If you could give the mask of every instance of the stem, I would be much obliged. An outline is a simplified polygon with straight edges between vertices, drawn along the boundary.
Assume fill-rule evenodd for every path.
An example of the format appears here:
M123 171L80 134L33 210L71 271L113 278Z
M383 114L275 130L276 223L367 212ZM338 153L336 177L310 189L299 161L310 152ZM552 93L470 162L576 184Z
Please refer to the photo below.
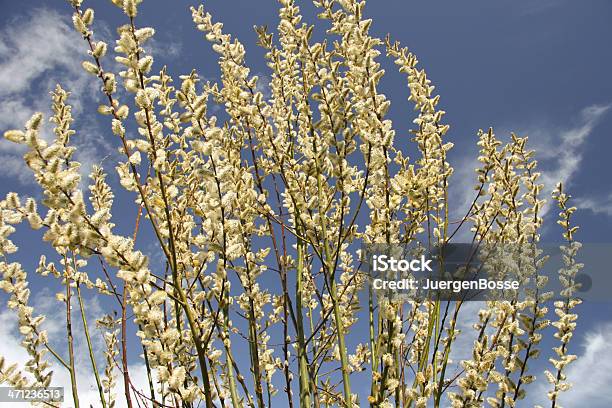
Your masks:
M304 339L304 330L302 308L303 308L302 301L304 262L305 255L304 250L304 242L300 239L298 239L297 250L297 255L298 259L297 270L296 300L297 318L297 334L298 350L299 372L300 394L300 407L311 407L311 399L308 377L308 367L306 359L306 351Z
M228 361L226 365L231 399L232 401L232 406L238 408L242 408L243 405L241 401L238 396L236 382L234 375L234 371L233 367L234 363L231 353L228 347L226 357Z
M127 284L124 283L122 294L121 309L121 329L122 371L124 383L124 392L126 399L126 404L128 408L132 408L132 404L130 392L130 381L127 357L127 318L126 314L127 310ZM151 379L150 368L148 361L147 353L144 344L143 347L143 355L145 356L145 360L151 393L151 398L155 405L154 390ZM135 245L137 235L139 228L139 224L142 213L143 206L139 205L132 239Z
M148 383L150 391L151 396L151 400L153 403L153 407L159 407L160 405L155 398L155 391L153 383L152 374L146 348L143 344L142 346L143 352L147 374ZM129 375L127 378L129 386ZM126 397L130 394L126 392ZM132 402L128 400L129 404ZM163 406L163 401L162 404Z
M128 408L132 407L131 397L129 387L130 382L128 369L127 358L127 341L126 337L127 333L126 314L126 302L127 298L126 294L127 290L127 284L124 284L123 289L122 297L121 326L121 337L122 359L122 371L124 383L124 392L126 399L126 403ZM146 350L144 354L146 357Z
M95 358L93 351L92 344L88 328L85 312L84 305L81 294L79 282L78 284L77 282L76 287L77 296L79 304L80 312L84 329L88 350L93 372L95 377L101 402L103 407L106 408L107 404L104 398L104 394L103 389L99 375Z
M370 396L373 398L376 392L376 382L374 374L378 370L377 357L376 337L375 333L374 312L374 305L372 285L368 285L368 289L369 323L370 346L371 358L371 387Z
M214 408L214 404L212 398L210 383L210 378L209 378L205 351L202 346L200 333L197 329L197 323L189 306L187 297L182 287L176 270L173 270L173 276L174 286L181 300L182 305L188 320L189 326L196 350L198 356L198 360L200 364L200 370L203 377L205 400L207 408Z
M319 195L319 216L321 220L321 225L324 249L323 266L327 272L326 277L329 281L329 291L333 306L334 319L337 333L342 375L343 390L346 407L352 407L349 364L348 359L343 326L337 295L337 288L335 280L335 272L332 261L327 231L327 214L325 213L323 196L323 184L322 180L323 176L319 160L319 155L316 143L316 138L313 138L313 147L315 160L318 193Z
M71 386L73 399L75 407L73 408L79 408L79 402L75 368L74 359L73 338L71 316L71 290L70 285L71 281L68 277L68 271L66 271L66 326L68 343L69 359L69 370L71 382Z
M335 280L331 280L330 293L333 303L334 318L336 326L341 364L343 384L343 389L345 401L345 405L348 407L352 407L351 392L349 372L349 367L346 344L345 342L344 331L341 319L340 310L337 298L337 288Z

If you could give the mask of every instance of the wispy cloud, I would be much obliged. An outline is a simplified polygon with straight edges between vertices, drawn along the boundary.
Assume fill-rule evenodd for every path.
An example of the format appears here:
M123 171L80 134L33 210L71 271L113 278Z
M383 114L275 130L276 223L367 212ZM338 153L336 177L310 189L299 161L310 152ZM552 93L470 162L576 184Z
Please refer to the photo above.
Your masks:
M73 106L73 113L77 118L76 124L80 131L73 140L80 149L76 154L76 159L82 159L86 162L81 173L86 174L92 163L98 160L98 154L108 152L108 146L103 141L92 117L79 115L96 98L97 84L93 78L84 72L80 66L80 61L85 58L84 44L81 37L72 28L69 17L49 9L41 8L15 18L0 31L0 134L10 128L22 128L26 120L36 111L42 112L49 118L51 101L48 94L58 83L73 94L68 102ZM20 157L23 153L23 147L0 138L0 170L4 175L17 183L25 184L34 181ZM43 137L51 139L51 126L46 123L43 129Z
M572 184L584 158L584 148L587 140L603 117L609 110L612 105L593 105L581 110L576 125L558 131L551 129L534 129L526 132L530 137L530 144L536 151L536 156L541 163L540 170L542 174L540 181L544 184L544 197L548 198L558 182L562 182L566 187ZM550 208L550 199L543 209L543 214L547 213Z
M73 333L75 337L75 370L77 374L77 387L79 391L79 401L82 406L100 406L100 402L96 384L88 354L83 328L77 308L73 320ZM52 295L50 290L46 289L38 294L33 304L37 313L43 314L47 316L42 328L47 331L50 342L58 353L67 359L65 318L62 305ZM0 353L6 360L7 365L18 363L19 368L23 370L23 363L30 359L24 348L20 345L19 333L16 314L12 311L4 309L0 313L0 343L2 347ZM84 299L88 308L86 313L90 332L100 375L103 376L104 365L105 361L103 354L104 343L100 332L95 327L95 320L101 317L103 311L96 296ZM51 355L47 353L46 358L52 363L51 369L54 373L52 379L51 386L64 388L64 400L67 406L71 406L71 383L68 371L55 360ZM148 395L148 383L146 371L144 364L130 364L128 368L132 385L144 395ZM123 393L123 384L120 371L117 367L115 374L118 379L114 392L117 396L117 408L127 407ZM8 408L14 405L0 402L0 408Z
M264 100L269 100L272 96L272 91L270 86L271 78L265 73L260 72L256 74L259 78L256 84L255 91L257 92L261 92Z
M577 198L577 205L581 210L584 209L589 210L596 214L601 214L609 216L612 216L612 192L604 197L593 197Z
M46 9L38 9L31 12L29 16L16 19L5 28L0 34L2 56L0 66L0 89L3 94L15 94L31 88L34 81L47 71L52 72L59 67L71 70L75 53L79 52L79 38L67 24L64 18L56 12Z
M456 219L462 218L467 212L472 202L476 196L477 191L473 188L477 185L477 177L475 170L480 164L477 159L478 154L474 153L471 155L464 155L454 166L454 170L450 184L450 198L449 203L452 208L451 218Z
M612 321L600 326L596 329L586 334L582 343L580 352L576 361L569 366L566 372L568 380L572 385L570 390L560 394L560 404L569 407L576 407L587 402L590 408L609 408L612 404L612 388L608 385L612 384L612 355L609 351L609 340L612 336ZM531 397L530 406L534 404L550 405L546 403L546 394L550 387L543 376L539 376L539 382L530 393Z
M182 43L179 38L174 37L161 40L157 38L153 37L144 48L150 54L157 58L174 58L179 56L182 50Z
M455 362L459 362L463 360L467 360L472 358L472 351L474 346L474 342L477 340L479 332L474 327L475 324L479 322L479 311L482 309L486 309L487 305L483 302L479 301L472 301L462 303L456 324L456 327L459 333L458 334L451 349L450 359Z
M0 125L2 129L22 123L36 110L49 111L47 95L60 80L68 87L78 91L87 88L88 79L80 67L79 62L82 55L81 40L70 25L69 19L52 10L46 9L36 9L27 14L14 19L0 31L0 99L1 103ZM81 106L77 103L75 110L80 111Z
M562 182L567 186L572 184L579 170L584 157L584 147L589 137L593 132L598 124L612 106L612 105L592 105L583 109L578 113L573 125L557 126L546 124L536 124L515 132L521 136L529 136L528 148L535 149L541 175L539 182L545 185L541 196L547 201L541 212L542 217L550 210L550 195L558 182ZM479 164L476 153L462 155L458 162L454 164L455 170L450 183L450 199L452 203L452 210L451 217L456 220L464 216L476 195L474 188L477 179L474 170ZM612 215L612 194L605 199L584 199L581 206L597 212ZM499 139L505 139L511 132L505 129L498 129L495 133ZM464 228L457 236L458 240L469 238L468 229Z

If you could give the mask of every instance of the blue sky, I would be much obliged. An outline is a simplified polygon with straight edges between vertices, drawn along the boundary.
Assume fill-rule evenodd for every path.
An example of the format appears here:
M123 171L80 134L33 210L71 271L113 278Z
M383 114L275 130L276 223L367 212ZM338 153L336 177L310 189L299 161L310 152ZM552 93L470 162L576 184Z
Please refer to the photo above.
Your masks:
M579 239L585 242L609 242L612 228L612 185L609 159L612 146L612 50L609 44L612 34L612 2L606 0L474 1L436 1L370 0L365 13L374 20L372 31L382 37L388 32L414 52L436 86L450 127L449 138L456 146L450 157L455 173L451 199L461 208L473 181L477 129L493 126L499 136L506 136L510 131L529 136L531 145L538 150L543 177L549 191L556 180L563 180L580 208L575 220L581 225ZM86 57L84 44L73 31L70 22L70 9L66 2L32 0L16 1L0 0L0 131L20 127L34 110L49 111L48 93L58 81L72 92L78 129L79 158L87 164L102 162L110 167L117 159L107 119L85 114L99 103L98 85L80 69L80 62ZM193 26L188 8L193 2L181 0L145 0L138 17L139 25L152 25L157 31L153 47L157 68L168 63L171 75L176 76L197 68L201 75L213 79L219 76L213 52ZM586 397L594 408L611 406L612 394L602 396L597 386L599 378L612 383L612 357L597 355L608 350L605 339L612 335L612 306L608 303L584 304L574 351L586 357L574 366L578 380L592 378L570 393L567 406ZM256 47L252 25L276 26L276 1L209 0L205 4L217 20L224 22L227 31L237 36L247 46L247 61L255 73L267 74L262 49ZM12 190L35 196L39 194L20 159L21 152L2 140L0 144L0 195ZM381 89L393 102L390 113L399 136L407 134L412 118L404 77L389 68ZM124 22L120 11L104 2L96 7L95 31L110 43L114 38L113 27ZM126 221L133 219L131 197L119 196L116 208L126 207L122 216ZM46 249L31 244L27 234L21 234L22 250L42 254ZM544 240L559 241L559 230L549 221L544 230ZM589 376L594 361L602 362L609 371ZM312 21L313 5L302 0L303 13ZM37 263L37 256L23 262L28 266ZM594 389L599 393L597 401L587 393ZM0 330L0 339L10 337L10 332ZM34 283L38 288L44 292L44 283ZM1 306L0 317L8 318Z

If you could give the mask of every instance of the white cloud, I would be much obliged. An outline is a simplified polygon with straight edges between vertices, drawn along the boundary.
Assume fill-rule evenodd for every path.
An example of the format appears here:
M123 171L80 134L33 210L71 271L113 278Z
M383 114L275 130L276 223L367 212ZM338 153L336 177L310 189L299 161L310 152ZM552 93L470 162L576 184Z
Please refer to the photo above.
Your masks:
M560 405L568 407L576 407L588 402L589 408L609 408L612 404L612 366L612 355L609 351L609 340L612 336L612 322L608 322L589 332L585 336L581 346L582 351L578 355L578 359L569 366L566 373L568 380L573 385L570 390L561 394L559 399ZM530 392L532 403L537 403L547 406L546 393L550 390L550 386L541 374L538 385Z
M474 170L481 164L477 160L477 152L470 156L464 155L458 164L454 165L454 171L449 184L449 205L451 209L450 217L453 222L450 226L450 231L453 232L458 225L457 223L467 214L473 201L476 197L477 192L474 188L477 183L477 175ZM456 242L470 242L473 234L469 230L471 226L471 221L466 221L452 239Z
M566 187L571 185L584 157L584 144L602 118L610 110L611 105L593 105L583 109L580 113L578 124L568 129L563 129L557 132L551 129L540 129L524 132L530 136L530 146L536 150L536 157L545 165L540 167L542 174L540 180L544 185L543 197L547 198L547 204L543 209L543 215L550 209L550 194L558 182L562 182ZM556 133L559 137L553 137Z
M86 45L81 37L74 31L68 14L62 15L50 9L42 8L16 18L0 31L0 134L4 131L13 128L20 129L31 115L37 111L43 112L47 119L50 115L51 100L48 93L59 83L65 89L71 92L69 102L72 106L78 132L73 138L73 142L79 147L75 157L85 162L82 168L82 174L86 174L92 164L108 153L110 147L99 134L94 117L86 115L78 115L88 106L95 106L93 101L99 99L98 83L80 67L80 63L85 57ZM33 181L30 172L22 161L23 147L0 138L0 173L17 183L26 184ZM43 138L51 138L51 125L46 122L43 131ZM105 30L103 25L100 30L103 34Z
M482 308L486 308L486 303L481 301L469 301L463 303L459 312L456 324L456 328L460 331L451 348L450 359L458 364L463 360L467 360L472 358L472 352L474 345L479 333L473 326L479 322L479 312ZM454 309L454 304L451 307L451 314Z
M28 184L34 182L34 177L23 161L18 155L10 154L0 154L0 167L3 177L16 181L21 184Z
M79 392L79 401L82 406L100 406L99 396L88 353L82 324L80 318L79 310L75 303L73 307L73 331L75 338L75 370L77 374L77 385ZM67 356L65 336L65 317L63 305L57 302L47 288L37 293L33 302L36 312L47 316L42 328L48 331L50 343L55 345L55 349L67 362ZM31 359L21 345L19 335L16 315L13 311L4 309L0 313L0 343L2 347L0 353L6 360L7 365L18 363L20 368L23 372L23 363ZM105 360L103 354L104 343L100 332L95 326L95 320L103 314L97 296L85 299L88 324L100 375L103 376ZM68 407L72 406L71 382L69 372L55 360L51 354L45 356L52 365L53 375L51 385L55 387L64 387L64 406ZM146 370L143 364L131 364L128 368L133 386L145 395L149 395ZM123 395L123 381L120 371L116 369L116 386L114 390L117 399L116 408L127 407ZM9 408L15 404L0 403L0 408Z
M539 181L545 186L540 196L547 201L541 212L542 217L551 209L551 193L559 181L563 182L566 187L572 184L584 158L584 147L587 140L603 117L611 109L611 105L592 105L583 109L579 114L575 125L564 127L538 124L516 133L521 136L525 135L529 136L528 148L535 149L541 175ZM476 175L474 169L481 164L477 160L477 153L465 154L456 166L450 184L450 191L451 219L458 222L467 212L476 194L474 187L477 183ZM586 198L578 201L581 207L590 209L597 213L612 215L612 195L604 199ZM472 236L469 230L469 223L466 223L455 237L455 241L469 240ZM510 132L502 129L495 132L498 138L504 140Z
M259 79L256 84L255 92L261 92L264 100L269 100L272 96L272 91L270 86L271 78L265 73L260 72L256 74Z
M3 60L0 64L0 87L2 94L10 94L19 93L31 87L33 81L47 71L53 71L59 67L70 69L73 62L74 54L81 49L79 36L67 25L65 19L56 12L46 9L33 10L27 18L19 18L8 25L0 34L1 47Z
M608 216L612 216L612 192L605 197L601 198L595 197L577 198L577 207L581 209L581 210L586 209L591 211L596 214L603 214Z
M612 337L612 322L605 322L595 329L586 333L580 345L576 345L576 349L570 348L570 353L577 354L578 358L568 368L566 372L568 380L573 385L570 390L561 394L559 402L563 407L576 407L588 400L589 408L608 408L612 406L612 388L608 385L612 384L612 355L609 351L609 342ZM451 353L451 359L456 362L471 358L473 344L477 337L477 332L471 326L478 321L478 310L485 305L480 302L467 302L462 307L456 328L463 330L455 341ZM547 394L551 387L543 373L539 372L535 383L529 386L527 393L527 399L520 406L533 406L537 404L548 407L551 403L547 399ZM545 369L553 370L552 366L545 361Z
M163 40L164 41L154 37L150 39L145 47L145 51L149 54L153 55L156 58L171 58L178 57L180 54L183 46L179 39L174 37Z
M23 122L36 110L49 111L50 99L46 96L60 80L66 87L79 91L85 90L89 81L86 74L80 67L80 60L83 54L82 38L72 29L69 19L49 9L37 9L28 14L15 19L0 31L0 99L1 103L0 128L4 129L10 126L23 126ZM74 110L79 111L81 107L77 102Z

